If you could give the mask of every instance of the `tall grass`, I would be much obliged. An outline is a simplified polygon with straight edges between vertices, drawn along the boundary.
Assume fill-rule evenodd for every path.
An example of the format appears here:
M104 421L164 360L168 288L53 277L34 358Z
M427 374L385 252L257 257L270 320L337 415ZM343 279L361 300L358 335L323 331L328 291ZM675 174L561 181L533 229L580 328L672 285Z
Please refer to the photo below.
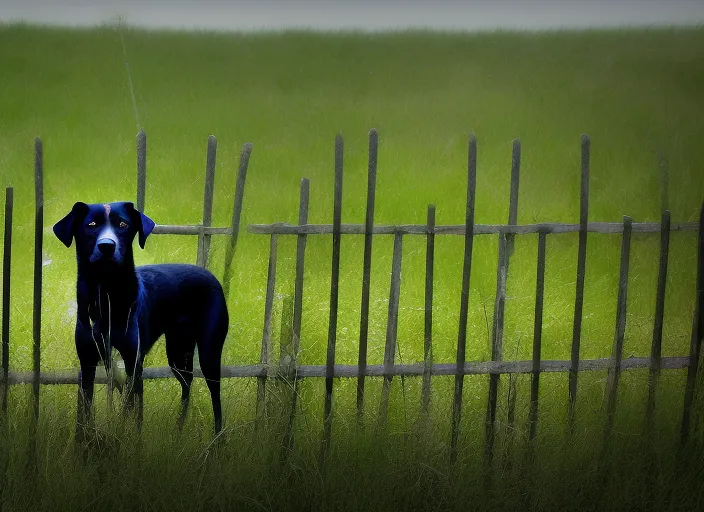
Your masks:
M70 402L75 390L66 388L46 390L35 455L31 456L26 403L18 395L10 412L10 436L0 438L0 457L9 458L8 477L0 491L0 505L6 510L289 510L700 510L704 493L701 453L704 443L701 428L683 449L672 429L676 421L665 421L650 438L616 429L606 452L602 446L603 418L596 407L570 438L554 423L544 422L533 445L527 441L525 428L499 433L493 467L486 466L476 435L483 428L478 414L467 424L459 460L450 464L445 422L451 394L434 396L432 416L423 419L410 411L410 422L399 406L392 408L388 429L376 428L373 412L366 428L360 428L354 418L354 399L337 405L332 447L323 465L319 460L321 421L304 412L313 402L321 403L322 380L303 383L292 451L281 451L289 397L286 387L269 386L269 413L257 431L248 406L247 418L228 425L220 438L211 439L208 400L197 391L192 412L183 432L176 431L177 404L157 401L159 386L148 382L145 424L141 438L137 435L133 418L100 413L96 425L96 441L82 449L72 442L74 416L70 409L59 404ZM229 406L253 404L256 388L240 382ZM632 403L622 405L635 424ZM378 398L379 382L375 380L370 387ZM176 398L176 388L167 390Z

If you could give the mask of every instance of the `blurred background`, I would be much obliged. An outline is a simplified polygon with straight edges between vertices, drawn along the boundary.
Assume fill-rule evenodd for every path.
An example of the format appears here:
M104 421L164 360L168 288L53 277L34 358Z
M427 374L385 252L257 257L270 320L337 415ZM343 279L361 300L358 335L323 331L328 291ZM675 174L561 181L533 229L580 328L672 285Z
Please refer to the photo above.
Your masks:
M293 28L378 30L420 27L447 30L528 29L671 25L696 25L704 22L704 3L700 0L476 0L437 0L432 2L417 0L236 0L173 1L151 0L1 0L0 5L0 22L23 21L37 23L85 26L107 23L120 16L130 25L155 28L190 28L228 30L252 30Z

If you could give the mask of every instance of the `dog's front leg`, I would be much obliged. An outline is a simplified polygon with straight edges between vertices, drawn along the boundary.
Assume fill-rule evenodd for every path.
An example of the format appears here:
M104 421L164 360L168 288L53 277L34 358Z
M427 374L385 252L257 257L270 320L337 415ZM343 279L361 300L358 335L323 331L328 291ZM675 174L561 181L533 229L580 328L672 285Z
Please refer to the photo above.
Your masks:
M137 358L137 362L134 377L134 391L137 403L137 427L139 432L141 432L143 420L143 379L142 375L143 371L143 358L140 352Z
M125 398L125 410L129 411L133 409L136 401L137 411L137 427L140 432L143 419L143 380L142 376L143 370L143 355L139 350L123 353L123 358L125 362L125 368L127 376L127 380L125 385L127 392Z
M94 365L86 367L82 365L78 377L77 410L77 417L75 437L77 442L83 442L86 438L86 432L92 428L92 407L94 384L96 369Z
M77 419L75 439L80 442L85 441L87 431L92 428L92 407L95 375L96 373L96 367L101 357L100 345L94 338L91 327L87 327L84 323L79 320L76 325L75 336L76 347L80 365L78 380L77 413Z

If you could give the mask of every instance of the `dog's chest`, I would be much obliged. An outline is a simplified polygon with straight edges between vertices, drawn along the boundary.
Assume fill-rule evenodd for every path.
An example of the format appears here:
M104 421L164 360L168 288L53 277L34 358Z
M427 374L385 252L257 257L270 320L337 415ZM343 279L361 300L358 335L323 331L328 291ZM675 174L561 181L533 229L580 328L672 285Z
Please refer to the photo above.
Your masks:
M136 310L136 302L126 307L120 304L114 304L110 301L96 300L89 306L89 315L94 332L100 333L103 338L110 337L113 346L117 346L122 339L136 335L136 331L138 326L138 316Z

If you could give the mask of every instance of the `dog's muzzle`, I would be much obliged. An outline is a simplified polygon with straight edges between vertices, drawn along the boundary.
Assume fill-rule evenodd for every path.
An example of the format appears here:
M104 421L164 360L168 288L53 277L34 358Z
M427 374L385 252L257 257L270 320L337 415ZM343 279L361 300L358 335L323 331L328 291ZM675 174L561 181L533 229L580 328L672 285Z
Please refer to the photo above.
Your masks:
M100 253L105 257L110 258L114 255L116 246L115 242L112 240L103 238L97 241L97 246Z
M90 259L91 262L104 261L114 261L121 264L121 254L118 245L118 241L114 234L110 230L109 231L101 233L96 241L94 249Z

